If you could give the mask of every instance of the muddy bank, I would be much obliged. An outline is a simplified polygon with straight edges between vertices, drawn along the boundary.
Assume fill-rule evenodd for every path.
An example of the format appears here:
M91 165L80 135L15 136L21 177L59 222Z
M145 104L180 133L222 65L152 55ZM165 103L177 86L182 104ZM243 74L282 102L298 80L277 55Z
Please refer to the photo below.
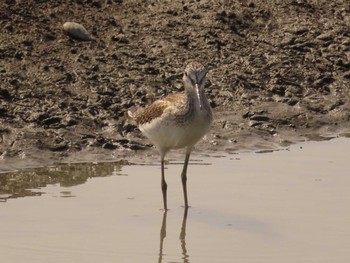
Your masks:
M216 116L212 130L198 148L210 151L230 151L273 147L309 138L314 139L327 134L337 133L349 130L350 110L350 31L350 8L347 0L331 1L236 1L232 4L225 1L189 1L177 2L104 0L50 1L1 1L0 6L0 142L1 166L11 163L15 167L18 160L30 164L35 160L39 163L79 157L85 159L121 157L131 155L151 147L135 126L126 119L126 111L133 107L143 106L166 94L183 91L181 80L182 70L187 61L193 59L199 60L209 68L207 93ZM90 34L91 41L79 41L65 34L62 27L66 21L80 22Z

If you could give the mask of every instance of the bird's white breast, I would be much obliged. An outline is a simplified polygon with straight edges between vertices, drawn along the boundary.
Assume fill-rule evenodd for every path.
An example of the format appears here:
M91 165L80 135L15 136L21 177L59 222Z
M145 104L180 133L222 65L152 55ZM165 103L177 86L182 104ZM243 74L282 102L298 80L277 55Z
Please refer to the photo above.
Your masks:
M155 119L148 123L144 124L139 127L143 134L162 152L167 151L171 149L176 149L194 145L196 143L205 135L209 128L211 123L211 114L204 110L197 110L195 114L190 119L183 122L178 122L169 116L165 114Z

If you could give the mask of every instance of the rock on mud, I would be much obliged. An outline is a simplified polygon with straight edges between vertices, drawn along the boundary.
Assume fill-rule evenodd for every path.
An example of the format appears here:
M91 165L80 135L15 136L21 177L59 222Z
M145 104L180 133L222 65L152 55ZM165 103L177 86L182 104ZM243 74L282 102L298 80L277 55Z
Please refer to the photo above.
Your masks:
M87 41L91 40L90 36L87 30L81 24L74 22L67 22L63 24L63 29L67 35L68 34L71 37L78 40Z

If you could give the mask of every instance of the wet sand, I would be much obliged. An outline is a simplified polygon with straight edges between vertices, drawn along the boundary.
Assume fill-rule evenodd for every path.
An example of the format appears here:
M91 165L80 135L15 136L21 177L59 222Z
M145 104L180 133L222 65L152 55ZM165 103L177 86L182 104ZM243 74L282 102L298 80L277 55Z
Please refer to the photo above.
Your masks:
M64 178L89 175L77 184L58 182L32 190L37 193L42 192L40 196L4 199L0 206L0 233L0 262L193 262L274 262L278 263L291 262L347 262L350 258L348 251L350 236L350 197L348 192L350 163L348 158L350 139L340 138L330 141L301 143L269 153L254 153L250 152L219 156L207 156L196 152L189 167L189 200L191 207L186 218L184 214L180 174L182 168L175 152L172 157L176 157L176 161L171 160L166 173L169 188L168 199L170 211L166 215L161 211L160 168L157 162L123 166L115 163L90 165L88 171L73 165L67 170L62 166L52 166L45 176L52 176L53 171L64 170ZM6 186L2 185L2 198Z

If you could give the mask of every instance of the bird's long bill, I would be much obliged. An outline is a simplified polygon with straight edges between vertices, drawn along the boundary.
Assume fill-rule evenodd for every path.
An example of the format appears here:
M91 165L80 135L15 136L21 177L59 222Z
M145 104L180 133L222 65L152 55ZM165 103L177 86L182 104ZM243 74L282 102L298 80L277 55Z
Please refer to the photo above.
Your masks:
M200 109L202 109L202 105L200 96L199 87L199 86L196 82L195 87L195 89L199 104Z

